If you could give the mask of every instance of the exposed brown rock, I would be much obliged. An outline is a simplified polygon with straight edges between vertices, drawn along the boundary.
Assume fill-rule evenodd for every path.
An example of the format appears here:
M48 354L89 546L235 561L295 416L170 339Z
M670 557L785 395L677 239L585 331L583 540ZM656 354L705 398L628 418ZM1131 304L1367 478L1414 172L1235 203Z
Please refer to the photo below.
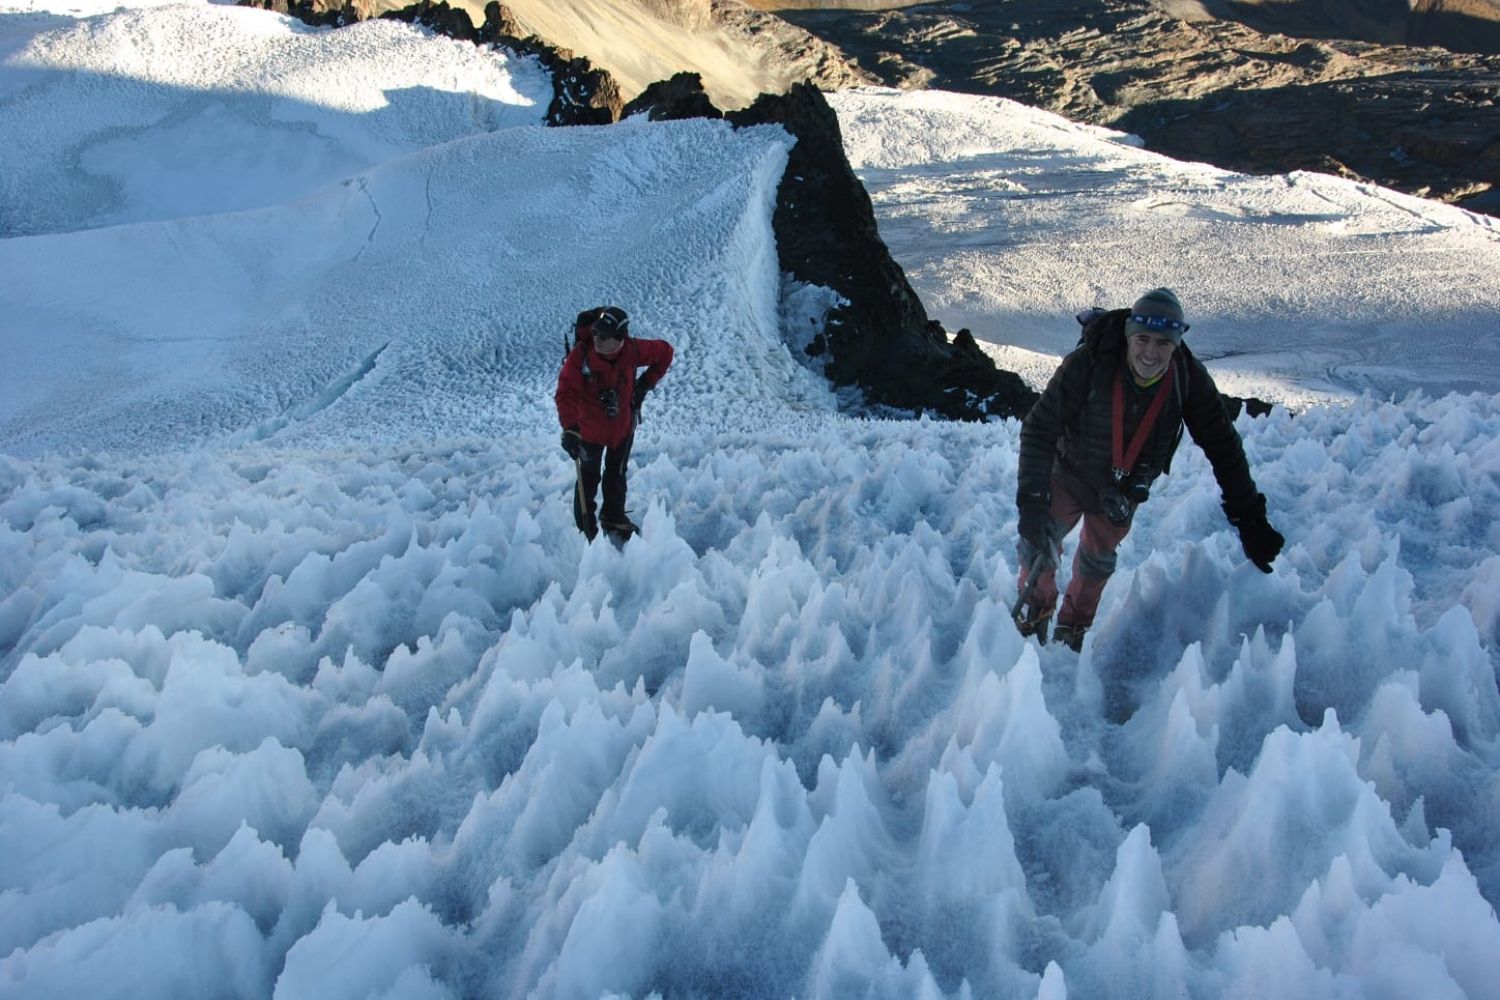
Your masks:
M485 5L485 19L477 34L476 42L501 46L519 54L535 56L550 73L555 90L545 118L550 125L594 125L611 123L619 119L623 105L620 89L608 72L593 65L589 60L534 36L518 37L516 23L504 6L494 0Z
M789 82L809 82L825 91L878 83L877 76L861 67L837 48L810 32L774 15L755 9L737 0L711 0L711 21L723 34L743 40L747 51L758 54Z
M533 34L590 59L594 65L609 70L626 99L633 99L651 83L686 71L700 74L709 97L721 109L745 107L762 92L782 92L793 83L809 79L827 90L873 80L831 45L774 15L752 9L734 0L506 0L522 30L516 34ZM449 0L470 10L477 22L483 0Z
M701 31L712 22L712 13L710 0L636 0L641 8L668 24L694 31Z

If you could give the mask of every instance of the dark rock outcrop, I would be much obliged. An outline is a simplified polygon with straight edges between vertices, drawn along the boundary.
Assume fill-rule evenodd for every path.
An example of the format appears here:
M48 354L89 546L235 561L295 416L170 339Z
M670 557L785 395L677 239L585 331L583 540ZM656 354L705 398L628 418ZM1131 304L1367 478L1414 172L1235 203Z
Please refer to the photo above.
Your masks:
M240 0L239 5L259 8L287 15L313 27L341 27L362 21L374 16L374 4L368 0Z
M479 32L474 26L471 18L465 10L451 6L443 0L419 0L406 7L381 13L382 18L422 25L445 36L477 44L481 41Z
M701 76L696 73L682 72L667 80L651 84L638 96L623 107L622 118L644 113L652 121L672 120L702 117L716 119L722 118L723 114L712 102L704 88Z
M826 353L826 372L836 384L861 386L870 402L958 419L1022 415L1037 397L1016 374L999 370L965 330L950 342L941 325L929 318L921 302L878 234L872 202L847 160L836 115L818 89L802 83L784 95L766 95L749 107L725 116L737 126L778 123L797 139L780 186L774 220L781 269L797 280L833 289L849 303L830 313L824 334L811 350Z
M1208 20L1183 21L1168 16L1147 0L1031 0L1026 4L936 4L879 13L848 11L785 11L782 15L837 44L892 86L925 86L1006 97L1081 121L1132 131L1158 152L1247 172L1282 172L1299 169L1338 173L1478 210L1494 207L1481 196L1500 185L1500 58L1350 41L1309 41L1256 31L1235 22Z

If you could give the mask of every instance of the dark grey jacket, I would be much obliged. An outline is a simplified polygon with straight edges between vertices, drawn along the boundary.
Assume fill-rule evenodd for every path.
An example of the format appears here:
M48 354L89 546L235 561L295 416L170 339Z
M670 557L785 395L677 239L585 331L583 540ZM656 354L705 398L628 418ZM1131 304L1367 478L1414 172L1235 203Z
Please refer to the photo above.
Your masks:
M1112 482L1112 404L1115 376L1126 363L1124 324L1130 310L1103 312L1084 327L1082 344L1068 354L1023 422L1019 460L1018 505L1049 501L1054 470L1085 510L1099 511L1098 493ZM1168 468L1185 428L1208 457L1221 490L1226 513L1250 512L1263 502L1251 476L1240 437L1229 417L1222 398L1210 374L1183 344L1172 355L1174 371L1171 393L1130 475L1148 486ZM1140 390L1126 373L1125 440L1128 444L1156 389Z

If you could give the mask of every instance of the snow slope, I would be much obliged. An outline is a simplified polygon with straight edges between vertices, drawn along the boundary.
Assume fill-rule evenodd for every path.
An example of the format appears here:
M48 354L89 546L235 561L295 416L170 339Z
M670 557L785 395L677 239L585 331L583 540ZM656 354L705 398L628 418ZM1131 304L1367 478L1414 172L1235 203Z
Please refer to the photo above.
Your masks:
M0 231L12 237L284 205L381 163L455 138L540 121L551 95L551 85L535 62L494 60L470 44L428 37L392 22L371 21L331 34L243 7L165 6L115 12L111 4L95 18L59 22L44 14L8 14L0 46L6 57L0 92L6 111L0 131Z
M1245 564L1201 452L1187 445L1138 517L1083 653L1023 641L1013 630L1016 426L854 419L791 353L779 331L817 319L818 290L779 288L769 216L788 137L705 122L539 129L529 83L472 119L455 112L433 138L421 102L375 102L414 66L449 67L451 95L533 71L394 24L357 38L367 55L320 92L320 118L280 137L298 179L285 196L210 183L270 141L265 110L283 79L314 79L350 40L263 14L189 5L73 18L0 9L0 127L70 137L1 155L29 180L3 202L7 218L54 219L0 246L0 834L0 993L7 997L1005 997L1490 997L1500 972L1500 694L1500 400L1483 342L1444 345L1404 362L1413 382L1470 369L1478 392L1349 397L1357 383L1286 364L1287 343L1235 370L1248 387L1345 400L1238 425L1288 549L1268 576ZM949 263L1008 171L1027 180L1015 138L1040 135L1031 162L1048 177L1127 147L1007 104L862 93L841 102L850 147L876 186L900 255ZM619 549L576 534L550 397L561 337L577 309L607 299L627 305L638 331L672 340L679 360L647 405L630 484L644 536ZM1031 218L1007 262L1043 353L1067 348L1074 293L1051 287L1079 230L1064 207L1113 203L1137 228L1140 260L1086 288L1115 300L1156 282L1184 219L1208 219L1249 183L1141 155ZM1301 224L1301 177L1262 189L1262 232L1297 231L1319 266L1285 272L1280 322L1327 286L1355 289L1371 267L1407 277L1413 299L1441 303L1456 274L1341 253L1335 225ZM1265 273L1204 269L1190 288L1194 344L1233 343L1214 309ZM1419 235L1356 198L1347 217L1411 262L1465 227ZM143 105L157 109L99 178L69 157L118 141L93 126ZM996 173L902 203L888 179L937 187L944 172L905 152L925 146L956 172L991 157ZM1187 203L1181 214L1139 209L1143 172ZM66 51L114 84L87 88L36 53ZM1424 332L1401 313L1356 328L1377 344ZM285 70L224 88L226 54ZM143 36L201 40L153 50L151 84L135 58ZM172 149L214 149L203 175ZM95 192L89 207L60 205L69 189ZM182 165L172 184L151 183L163 161Z
M830 393L780 345L775 250L767 215L791 140L779 128L736 131L721 123L558 130L502 126L537 120L536 103L517 95L497 113L435 121L425 100L403 105L382 98L412 65L456 88L453 99L473 112L464 88L511 76L506 60L442 65L455 51L479 61L478 50L387 21L322 33L244 8L180 7L113 14L43 32L15 57L41 85L16 84L19 133L40 138L12 145L15 218L94 210L99 217L80 228L0 243L1 297L16 374L0 407L0 439L13 454L75 445L134 450L232 435L303 440L514 433L553 427L556 419L533 403L549 396L573 314L617 292L643 334L670 335L688 361L679 382L719 401L717 424L750 428L803 399L827 409ZM133 78L137 60L161 68L170 46L142 57L137 35L166 36L222 68L236 32L247 34L246 73L208 119L178 82ZM291 67L269 75L276 89L330 90L325 105L296 104L316 119L279 134L317 159L293 157L288 179L238 158L266 155L266 97L251 87L268 62ZM119 51L126 57L101 77L130 78L131 87L106 89L130 109L153 108L142 138L122 145L108 104L70 68ZM104 175L55 170L55 163L81 146L85 163L112 149ZM668 402L654 416L694 427L703 419ZM192 185L160 173L163 159L196 174ZM78 191L131 192L141 196L88 201ZM212 163L195 162L182 146L216 149ZM96 232L92 226L122 218L152 219ZM213 31L224 35L217 50L197 40ZM386 38L404 61L379 56ZM75 392L77 376L97 387L89 395ZM188 63L159 77L191 77ZM357 83L342 91L335 81L347 72ZM56 336L60 312L70 336ZM341 59L352 46L363 61Z
M498 436L551 428L556 420L535 402L548 399L575 311L621 290L642 334L670 334L689 360L682 382L721 400L733 424L780 410L792 388L829 394L791 361L777 334L776 264L767 213L790 141L781 129L736 132L724 124L699 121L666 128L512 129L454 141L377 166L299 201L250 212L9 240L0 249L0 266L16 279L0 296L12 320L11 355L33 375L0 405L0 434L12 449L50 449L84 441L101 448L155 449L173 442L280 435L282 440L377 439L464 434ZM96 394L75 393L76 374L99 386ZM66 313L70 337L55 336L58 312ZM729 342L744 348L744 359L724 358Z

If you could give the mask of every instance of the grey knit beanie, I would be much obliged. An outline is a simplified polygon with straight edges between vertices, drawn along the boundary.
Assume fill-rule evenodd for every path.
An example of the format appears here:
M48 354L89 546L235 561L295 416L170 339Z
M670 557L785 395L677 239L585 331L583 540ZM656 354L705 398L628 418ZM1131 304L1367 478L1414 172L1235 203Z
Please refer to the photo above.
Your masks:
M1126 321L1125 332L1126 337L1139 333L1150 333L1167 338L1175 344L1181 344L1184 333L1190 328L1184 320L1184 312L1177 296L1170 288L1160 287L1151 290L1136 300L1131 309L1131 317ZM1136 317L1146 318L1149 322L1139 322ZM1158 318L1158 323L1149 323L1150 318Z

